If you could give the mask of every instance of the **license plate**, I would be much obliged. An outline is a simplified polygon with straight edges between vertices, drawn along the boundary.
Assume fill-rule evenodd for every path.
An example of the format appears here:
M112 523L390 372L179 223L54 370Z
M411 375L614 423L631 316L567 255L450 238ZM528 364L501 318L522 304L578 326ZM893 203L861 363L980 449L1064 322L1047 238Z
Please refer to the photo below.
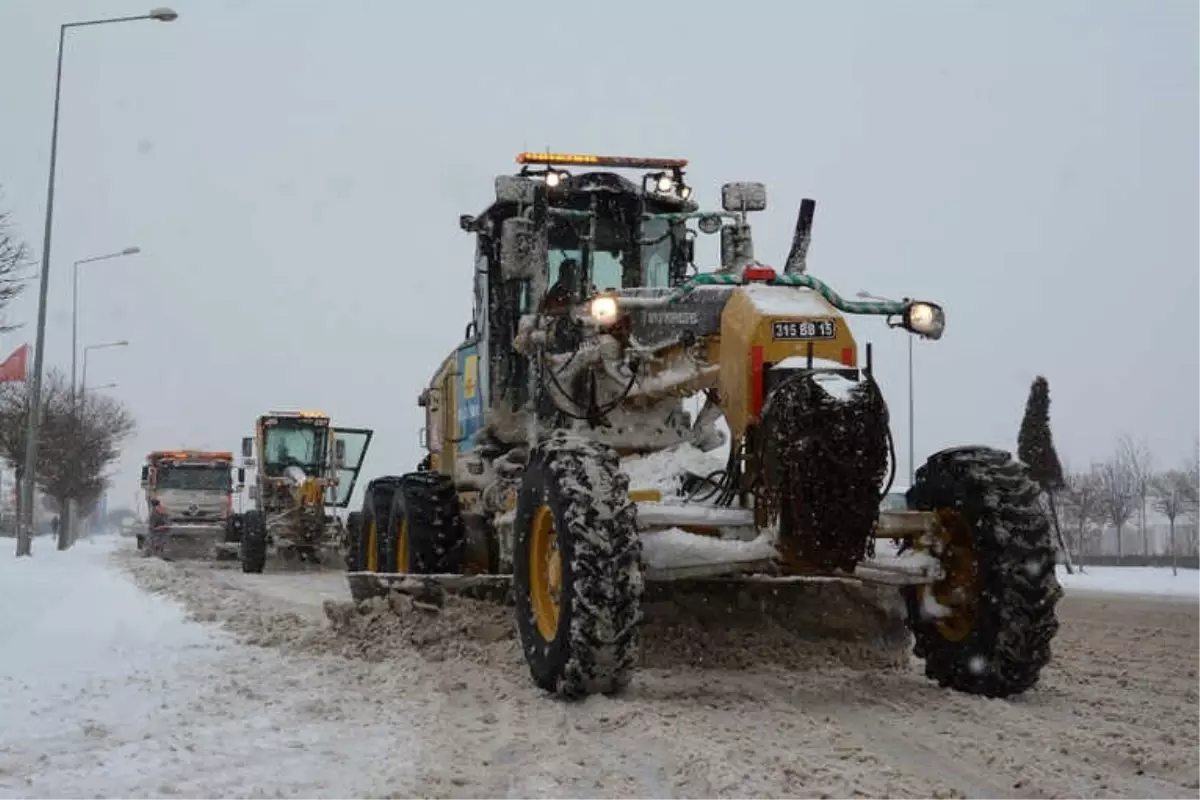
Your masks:
M836 321L829 319L819 319L815 320L787 321L776 321L772 323L772 334L774 340L820 340L836 338Z

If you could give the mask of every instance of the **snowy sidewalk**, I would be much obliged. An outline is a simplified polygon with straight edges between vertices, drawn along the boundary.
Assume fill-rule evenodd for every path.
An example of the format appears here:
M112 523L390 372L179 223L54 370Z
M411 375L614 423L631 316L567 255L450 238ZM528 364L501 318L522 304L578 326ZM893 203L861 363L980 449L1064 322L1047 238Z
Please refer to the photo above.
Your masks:
M1070 576L1061 565L1057 572L1058 579L1067 592L1095 593L1149 597L1174 598L1196 602L1200 597L1200 573L1193 569L1181 569L1174 575L1169 567L1130 567L1084 566L1082 574L1076 566L1076 574Z
M129 543L112 540L82 543L62 554L40 541L32 559L0 559L0 797L291 796L360 796L367 793L412 793L411 766L422 750L421 742L405 728L373 722L370 716L341 713L340 700L305 686L328 687L338 666L334 660L285 658L275 651L240 645L225 633L187 620L176 602L141 592L111 564L112 549Z

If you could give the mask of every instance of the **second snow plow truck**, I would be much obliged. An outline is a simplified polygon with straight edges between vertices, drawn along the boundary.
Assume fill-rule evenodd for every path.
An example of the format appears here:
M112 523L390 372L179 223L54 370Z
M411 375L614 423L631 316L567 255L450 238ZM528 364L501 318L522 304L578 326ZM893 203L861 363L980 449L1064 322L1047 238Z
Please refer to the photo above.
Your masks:
M461 217L461 228L476 238L474 310L461 345L438 368L418 403L425 408L427 458L415 472L371 480L353 527L350 590L358 598L395 590L509 583L523 652L535 684L563 698L618 691L629 682L636 659L645 582L706 579L789 582L819 575L896 585L904 596L916 654L939 685L997 698L1030 689L1049 660L1059 596L1052 540L1025 467L1006 452L978 445L948 449L928 457L906 495L909 510L880 510L895 471L888 408L872 370L872 346L858 343L848 322L853 315L873 315L928 340L942 337L944 310L928 301L854 302L806 270L814 201L802 201L791 249L779 270L756 260L748 214L766 208L766 188L756 183L725 184L720 211L699 210L684 179L685 160L524 153L519 174L497 176L495 202L480 215ZM726 468L704 475L683 475L674 494L631 485L621 458L691 444L708 451L723 444L722 417L730 433ZM694 266L694 224L701 234L719 234L721 266L704 274ZM876 555L876 540L898 541L897 555ZM684 399L699 394L706 400L694 417L685 410ZM640 171L633 181L615 171Z
M242 518L241 560L244 573L262 573L271 549L285 559L311 563L323 563L323 552L338 552L345 543L347 529L334 510L347 507L373 432L366 429L333 428L329 415L316 411L273 411L258 418L254 436L242 439L243 464L256 469L256 477L250 493L256 507L245 512Z
M141 470L141 486L145 493L147 514L151 509L152 500L157 499L168 520L168 528L165 539L166 554L176 557L188 555L212 558L236 558L240 533L239 519L233 510L234 474L234 457L232 452L181 449L150 452ZM244 469L236 468L237 490L242 490L245 480ZM137 534L138 548L144 545L146 534Z

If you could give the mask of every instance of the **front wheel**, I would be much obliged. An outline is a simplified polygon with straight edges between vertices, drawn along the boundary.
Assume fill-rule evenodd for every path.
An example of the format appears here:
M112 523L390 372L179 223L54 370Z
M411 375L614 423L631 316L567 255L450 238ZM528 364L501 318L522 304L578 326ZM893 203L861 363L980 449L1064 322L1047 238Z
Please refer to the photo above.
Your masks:
M588 440L558 432L534 450L522 479L515 517L514 587L519 632L533 680L539 687L569 700L595 693L613 694L627 685L637 658L643 577L641 571L641 544L636 525L635 508L629 497L627 477L620 472L618 455L612 449Z
M262 512L257 510L246 511L243 517L241 552L242 572L252 574L262 573L265 567L267 552L267 526Z
M1051 656L1051 641L1059 628L1055 608L1063 593L1055 575L1055 550L1048 520L1038 504L1039 490L1025 466L1003 451L984 447L955 448L935 454L917 472L913 487L906 493L910 509L935 512L939 531L932 541L914 544L939 559L945 577L931 586L906 587L904 593L917 656L925 659L926 675L943 686L990 697L1005 697L1021 693L1034 686Z

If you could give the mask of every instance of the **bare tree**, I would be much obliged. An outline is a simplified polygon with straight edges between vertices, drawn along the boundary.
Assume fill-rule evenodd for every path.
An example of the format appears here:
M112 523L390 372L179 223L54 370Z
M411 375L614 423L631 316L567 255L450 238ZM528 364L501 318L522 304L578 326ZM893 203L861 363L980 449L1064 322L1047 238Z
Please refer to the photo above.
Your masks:
M1082 559L1086 545L1090 540L1093 527L1105 521L1105 514L1102 505L1103 487L1099 466L1093 465L1089 471L1080 473L1068 473L1065 478L1065 486L1062 492L1062 505L1064 520L1075 546L1076 554Z
M1154 477L1153 460L1152 455L1143 442L1133 440L1129 435L1123 435L1119 441L1119 458L1124 461L1133 479L1143 551L1144 555L1151 556L1147 523L1147 507L1151 492L1151 484Z
M95 502L107 485L106 469L120 456L120 445L134 430L132 415L117 401L105 396L85 395L83 403L78 407L73 403L68 381L59 370L50 370L43 382L41 404L40 445L35 479L37 486L63 508L72 500L85 507ZM12 464L20 464L25 452L28 389L25 383L0 384L0 457ZM71 545L69 526L59 527L58 548L65 549Z
M1151 496L1153 508L1167 517L1169 524L1169 539L1173 574L1177 574L1176 519L1183 511L1196 503L1197 486L1192 483L1189 475L1183 470L1170 470L1154 477L1151 483Z
M1116 529L1118 560L1124 557L1123 535L1124 529L1133 515L1138 501L1137 483L1135 473L1119 449L1117 454L1099 466L1098 471L1100 487L1100 507L1106 521Z
M15 232L15 227L9 213L0 210L0 332L12 331L14 326L5 325L3 312L9 303L19 295L24 288L22 272L33 263L28 246Z

